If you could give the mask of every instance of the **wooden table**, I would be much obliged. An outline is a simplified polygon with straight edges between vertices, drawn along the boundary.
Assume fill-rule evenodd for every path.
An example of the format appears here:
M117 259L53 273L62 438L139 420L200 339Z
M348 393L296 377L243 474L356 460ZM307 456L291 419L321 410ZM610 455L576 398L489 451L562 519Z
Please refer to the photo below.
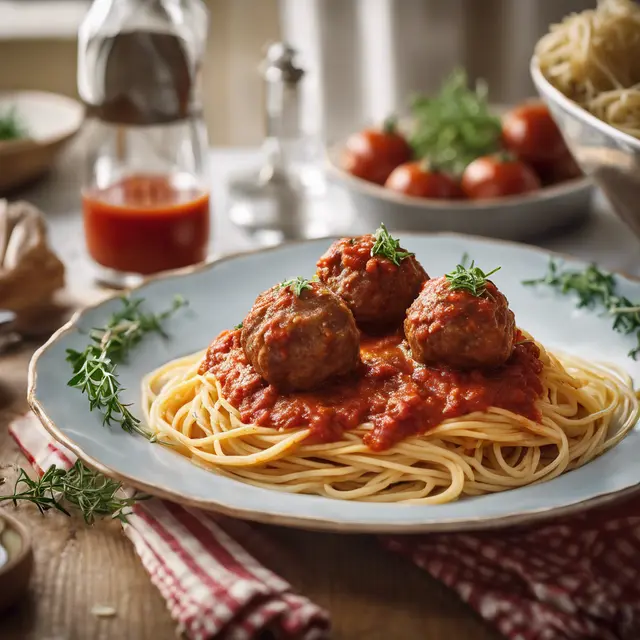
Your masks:
M166 639L175 638L175 627L158 592L151 584L127 539L122 534L118 522L101 522L90 528L79 521L54 512L41 516L32 505L23 505L16 512L32 531L36 556L35 572L28 596L18 607L0 617L0 637L4 640ZM380 548L376 540L369 537L322 534L269 527L269 533L283 552L268 563L301 592L331 611L335 639L356 640L435 638L472 638L476 640L497 640L498 636L451 592L409 562ZM89 288L90 268L84 256L77 205L77 166L68 160L58 174L25 195L49 213L53 243L69 267L69 283L72 291L95 295ZM0 356L0 473L11 486L16 474L16 466L26 464L6 430L11 419L26 411L26 376L28 361L37 344L25 344L12 353ZM546 245L601 261L604 266L638 272L638 244L612 217L599 215L586 227L567 238L547 241ZM217 252L234 250L249 244L228 226L220 212L225 204L214 202L217 220L214 248ZM238 154L219 152L213 161L219 180L221 171L238 166ZM115 607L117 616L100 620L90 612L96 604Z
M67 640L104 639L161 640L175 638L175 627L158 592L152 585L118 522L104 522L88 527L79 519L52 512L42 516L32 505L23 505L16 510L7 505L31 530L35 545L35 571L29 595L22 604L0 618L0 637L4 640ZM454 594L407 561L383 550L375 539L369 537L321 534L269 527L268 534L283 552L268 563L298 590L331 611L336 638L347 640L434 638L473 638L479 640L495 640L499 637L468 609ZM16 474L15 465L28 466L6 431L11 419L26 411L26 376L28 361L36 345L31 344L0 358L0 472L11 486ZM101 619L90 613L95 605L109 605L117 610L116 618Z

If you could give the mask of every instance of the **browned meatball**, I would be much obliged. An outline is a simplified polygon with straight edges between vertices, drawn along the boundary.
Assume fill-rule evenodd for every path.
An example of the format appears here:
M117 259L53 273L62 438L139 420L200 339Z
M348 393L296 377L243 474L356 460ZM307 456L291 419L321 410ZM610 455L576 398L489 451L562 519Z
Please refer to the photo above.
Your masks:
M487 281L485 291L479 297L467 290L452 290L445 276L427 282L420 294L408 310L404 326L406 335L414 359L425 364L442 364L461 369L498 366L506 362L513 350L515 335L515 320L513 312L509 309L507 300L492 282Z
M259 296L243 322L241 341L246 357L263 378L283 391L306 390L317 387L330 378L350 372L357 366L359 359L359 335L353 315L344 302L320 283L300 279L287 286L276 285Z
M406 311L418 294L428 275L413 255L405 251L400 246L396 247L396 263L382 253L371 254L377 239L371 234L355 238L343 238L333 243L317 263L317 274L322 282L345 301L353 313L359 325L364 328L386 328L400 325L404 318Z

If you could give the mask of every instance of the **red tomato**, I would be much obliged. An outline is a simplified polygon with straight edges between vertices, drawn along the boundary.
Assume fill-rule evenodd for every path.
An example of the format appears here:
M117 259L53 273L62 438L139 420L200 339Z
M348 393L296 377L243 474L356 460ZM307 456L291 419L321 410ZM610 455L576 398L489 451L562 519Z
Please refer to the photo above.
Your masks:
M502 123L502 136L505 147L520 159L531 163L548 161L561 157L568 152L563 138L547 107L543 103L522 104L504 116Z
M385 182L385 187L402 194L418 197L438 199L450 199L462 197L461 189L455 180L446 174L441 172L430 170L423 161L405 163L395 168Z
M399 165L411 159L412 155L411 148L403 136L396 129L393 123L389 122L381 129L367 129L349 137L342 160L344 169L353 175L368 181L383 185L393 170Z
M518 160L504 159L499 156L485 156L476 159L468 165L463 174L461 184L464 194L471 199L488 199L520 194L536 190L541 187L541 182L535 173L529 166Z

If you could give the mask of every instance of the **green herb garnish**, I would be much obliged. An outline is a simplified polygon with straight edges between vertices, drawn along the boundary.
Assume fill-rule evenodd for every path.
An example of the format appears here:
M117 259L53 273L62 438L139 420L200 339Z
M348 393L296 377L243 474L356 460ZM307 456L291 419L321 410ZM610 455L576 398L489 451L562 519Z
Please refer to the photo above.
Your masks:
M12 107L4 113L0 115L0 141L7 141L25 138L28 136L27 130L20 118L15 107Z
M435 167L459 176L469 163L481 156L492 154L500 149L501 131L501 122L499 118L491 114L487 98L487 89L485 83L478 83L473 90L468 88L466 74L458 69L446 81L437 95L433 97L418 96L412 100L411 111L414 123L414 127L410 142L416 157L428 159Z
M530 286L543 284L551 287L563 294L571 293L577 296L577 308L592 308L601 307L614 318L612 328L616 331L626 335L635 333L638 345L629 352L629 356L636 359L640 353L640 303L634 303L627 298L617 294L616 278L611 274L600 271L596 265L591 265L581 271L561 270L555 261L551 259L547 272L544 277L538 279L523 281L523 285Z
M476 297L481 297L486 291L486 287L489 277L498 271L502 267L498 267L487 273L475 265L473 260L468 268L462 264L458 264L454 271L446 274L446 278L449 284L451 290L464 290L469 292Z
M312 289L312 284L319 281L318 275L314 275L311 279L306 279L300 276L284 281L277 286L280 288L288 288L298 297L300 297L304 289Z
M67 385L78 389L88 397L90 411L96 409L103 414L103 425L119 424L127 432L136 432L153 441L155 437L142 427L139 420L129 411L129 406L121 401L120 395L123 390L116 374L117 364L125 360L131 349L139 343L147 333L158 333L164 335L162 322L187 303L181 298L176 298L171 308L159 314L146 313L141 310L142 299L121 298L123 309L113 314L105 327L92 329L89 334L91 343L82 351L68 349L66 360L72 365L73 374Z
M375 241L370 254L372 256L380 255L388 259L397 266L400 266L401 261L415 254L405 251L401 249L399 240L393 238L388 232L383 222L373 235Z
M234 330L241 330L243 327L243 323L241 322L234 326Z
M12 495L0 497L0 502L11 501L16 505L20 501L32 502L42 513L53 508L69 516L70 514L66 507L79 510L86 524L93 524L97 517L110 516L125 522L127 514L125 510L139 500L149 496L126 497L121 493L122 487L121 483L112 480L101 474L90 469L78 460L68 471L53 465L38 479L33 479L21 468Z

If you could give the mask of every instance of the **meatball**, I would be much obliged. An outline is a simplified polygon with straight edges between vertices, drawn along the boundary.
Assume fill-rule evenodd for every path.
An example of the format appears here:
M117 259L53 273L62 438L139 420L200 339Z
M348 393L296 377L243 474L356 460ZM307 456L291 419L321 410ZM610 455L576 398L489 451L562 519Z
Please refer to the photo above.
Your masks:
M373 249L376 244L376 237L370 234L355 238L343 238L333 243L317 263L317 274L322 282L345 301L353 313L358 324L363 328L388 328L401 325L407 309L417 296L428 275L414 256L396 245L393 255L395 262L382 252L374 253Z
M320 283L300 279L275 286L258 296L252 308L244 320L241 335L241 343L246 356L257 372L268 382L283 391L308 390L318 386L329 379L352 371L359 363L359 333L352 313L344 302Z
M513 312L509 309L507 300L492 282L487 281L485 291L478 296L465 289L452 290L446 277L441 277L427 282L420 294L408 310L404 325L406 337L414 359L425 364L443 364L460 369L498 366L506 362L513 350L515 337L515 320Z

